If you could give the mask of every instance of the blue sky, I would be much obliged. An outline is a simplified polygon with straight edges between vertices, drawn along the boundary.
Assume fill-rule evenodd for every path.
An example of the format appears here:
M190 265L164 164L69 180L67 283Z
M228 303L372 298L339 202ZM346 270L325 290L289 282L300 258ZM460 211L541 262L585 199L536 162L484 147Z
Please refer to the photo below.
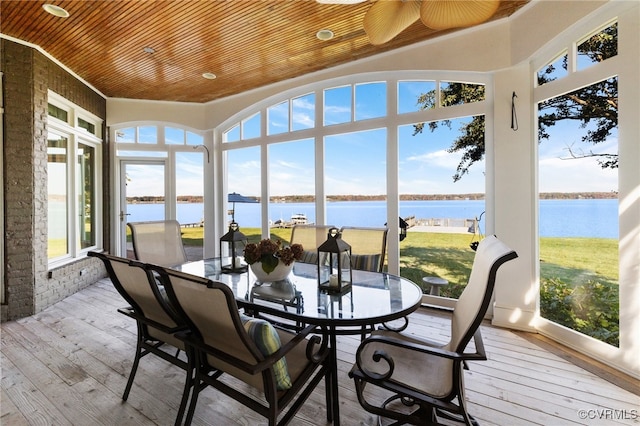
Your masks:
M454 183L452 178L463 154L446 152L460 132L460 128L472 117L451 120L451 128L441 124L434 132L427 129L414 137L412 123L398 128L400 194L459 194L484 192L484 161L475 163L460 181ZM552 137L539 145L539 189L543 192L617 191L617 170L603 170L594 158L570 159L568 146L576 153L617 153L617 134L612 135L607 142L596 146L581 142L580 138L587 130L568 120L549 129ZM386 193L386 129L371 130L325 137L325 190L328 195L346 195L350 194L375 195ZM314 152L312 139L270 146L270 194L275 195L314 194ZM332 89L325 94L325 123L334 124L385 116L386 100L382 84L365 84L355 88L353 93L348 86ZM259 195L259 148L249 148L230 152L230 165L229 190L248 195ZM270 133L282 133L296 127L297 122L304 122L307 128L314 126L313 95L307 95L302 103L301 98L293 101L291 120L287 103L279 104L268 110ZM399 112L415 112L417 96L435 87L434 82L410 82L399 86ZM355 111L351 111L352 93L356 95ZM249 125L244 125L245 134L250 134ZM241 137L239 130L231 139Z
M451 193L467 193L484 192L484 162L475 163L468 176L455 184L452 178L461 155L446 152L451 142L450 135L455 132L441 125L433 134L429 131L412 137L413 126L404 126L399 130L400 142L400 162L399 166L400 192L408 194ZM328 195L378 195L386 193L386 128L339 135L326 136L325 141L325 190ZM275 195L313 194L315 186L313 139L270 145L270 194ZM259 152L258 147L229 151L230 167L229 191L249 195L259 195ZM462 120L455 120L452 128L456 129Z
M462 127L471 117L453 119L450 128L441 124L433 133L428 129L413 137L413 124L402 126L398 129L399 151L399 177L401 194L459 194L484 192L484 161L475 163L461 180L454 183L452 178L462 154L446 152ZM602 170L595 159L569 159L568 146L576 152L617 152L617 135L611 136L606 143L596 146L584 144L579 139L586 132L574 123L561 123L550 129L552 137L539 145L539 188L541 192L617 191L617 170ZM325 136L325 187L327 195L377 195L386 193L386 128ZM312 139L269 145L270 178L269 187L271 195L309 195L315 193L314 155L315 151ZM369 83L354 86L336 87L325 92L325 125L364 120L384 116L387 107L384 83ZM315 127L315 94L307 94L291 100L291 109L288 102L276 104L267 110L269 135ZM258 147L229 151L229 191L251 196L260 196L260 152ZM203 151L194 149L194 153L181 153L177 166L178 195L202 195L204 190L202 182ZM436 87L433 82L411 82L398 85L399 112L415 112L417 95ZM158 183L163 178L148 169L137 171L132 167L130 177L136 181L130 189L140 193L130 195L161 195ZM227 134L230 140L249 139L259 136L262 117L258 114L248 118ZM169 132L172 138L180 139L179 132ZM351 97L356 96L355 111L351 111L353 103Z
M617 131L605 142L597 145L582 143L581 138L586 130L579 128L575 122L561 122L549 130L551 136L550 140L544 140L539 146L539 192L579 192L583 191L600 192L618 191L618 169L602 169L595 158L571 159L570 150L576 155L594 153L618 153Z
M413 125L407 125L399 129L400 151L400 193L461 193L484 192L484 161L475 164L466 178L454 184L452 178L461 155L445 152L459 131L460 125L471 118L453 120L451 129L441 125L434 133L428 130L413 137ZM386 128L325 136L325 190L328 195L378 195L386 193ZM270 194L275 195L308 195L315 193L314 150L312 139L270 145ZM386 86L382 81L354 85L331 88L324 92L324 111L323 124L327 126L382 117L386 114ZM311 94L292 99L290 108L287 102L277 104L267 109L269 135L309 128L315 125L315 96ZM229 151L229 191L255 196L260 195L259 182L259 152L258 147ZM409 81L398 84L398 112L405 113L418 110L416 99L420 94L435 88L435 81ZM227 134L228 140L233 141L258 136L259 116L255 116L239 125Z

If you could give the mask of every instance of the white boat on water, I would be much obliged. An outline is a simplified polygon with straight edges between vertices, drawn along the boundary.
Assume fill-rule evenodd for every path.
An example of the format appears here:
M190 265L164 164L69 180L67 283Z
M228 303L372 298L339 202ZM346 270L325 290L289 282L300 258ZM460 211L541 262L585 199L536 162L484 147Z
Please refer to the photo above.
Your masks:
M305 214L299 213L297 214L293 214L291 217L291 224L293 225L304 224L308 224L308 220Z
M285 221L282 219L277 220L271 224L272 227L281 228L288 228L292 227L296 225L303 225L310 224L305 214L302 213L292 214L290 221Z

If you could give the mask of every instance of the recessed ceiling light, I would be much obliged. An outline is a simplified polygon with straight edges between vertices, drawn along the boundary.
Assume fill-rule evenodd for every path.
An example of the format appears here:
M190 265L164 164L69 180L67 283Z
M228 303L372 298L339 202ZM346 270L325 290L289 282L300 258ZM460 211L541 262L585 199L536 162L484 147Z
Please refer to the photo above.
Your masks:
M203 78L212 80L217 78L216 74L210 72L206 72L202 74L202 76Z
M61 7L55 5L49 4L43 4L43 9L47 12L55 16L65 18L70 16L70 15L66 10Z
M331 39L334 37L334 33L331 30L327 29L321 29L323 30L319 30L316 34L316 36L319 40L326 41Z
M143 52L151 54L155 53L155 49L153 49L153 48L148 46L143 48Z

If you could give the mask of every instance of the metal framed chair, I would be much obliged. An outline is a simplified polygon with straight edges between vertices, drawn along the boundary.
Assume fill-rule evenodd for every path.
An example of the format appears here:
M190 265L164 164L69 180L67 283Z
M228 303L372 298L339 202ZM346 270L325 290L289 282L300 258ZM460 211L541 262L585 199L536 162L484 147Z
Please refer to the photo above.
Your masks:
M275 327L263 319L246 316L239 312L233 292L226 284L168 269L151 266L152 270L160 275L166 287L169 298L176 306L180 314L187 318L191 331L177 334L186 344L190 359L195 359L195 373L191 385L191 398L185 424L191 424L200 392L210 386L220 391L267 418L269 425L285 425L290 421L321 380L325 377L326 387L327 419L332 420L330 374L330 361L327 331L316 326L309 326L294 334ZM232 376L258 390L257 395L220 378L226 374ZM183 403L189 398L187 390L183 396Z
M396 424L438 424L438 416L463 422L468 425L478 423L467 413L463 373L467 361L486 360L480 327L492 297L497 271L506 262L516 258L517 254L494 236L490 236L481 241L477 250L469 280L453 311L451 319L451 334L449 342L443 345L415 336L410 336L386 330L375 331L361 343L356 353L356 362L349 374L354 380L359 402L367 411L385 418L396 420ZM367 385L384 389L393 396L383 401L373 399L371 393L364 394ZM471 349L467 347L473 337L474 343Z
M146 263L150 263L168 267L178 265L184 263L188 260L184 247L181 234L180 222L174 220L163 220L159 221L135 222L126 223L132 234L132 240L135 259Z
M358 227L349 227L345 226L340 229L342 239L350 245L352 254L351 259L352 265L352 269L378 272L382 272L385 260L388 228Z
M153 354L186 371L185 391L188 391L189 379L194 369L193 365L179 357L180 351L184 351L185 347L184 343L173 334L187 330L186 322L179 317L151 272L141 262L97 252L89 252L88 256L99 258L104 264L114 287L130 306L118 309L119 312L135 320L137 327L137 339L135 355L127 383L122 398L126 401L130 392L136 374L140 359L149 354ZM181 423L187 404L181 401L176 420L176 424Z

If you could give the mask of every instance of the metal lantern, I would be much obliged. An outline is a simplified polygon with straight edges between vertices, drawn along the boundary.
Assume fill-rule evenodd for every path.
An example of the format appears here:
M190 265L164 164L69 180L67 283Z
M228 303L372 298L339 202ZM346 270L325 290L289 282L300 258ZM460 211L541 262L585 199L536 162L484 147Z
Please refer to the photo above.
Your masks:
M399 217L399 241L403 241L406 238L407 234L408 223L401 217Z
M351 289L352 281L351 254L351 246L341 239L341 234L337 228L332 228L328 230L327 240L318 247L317 252L318 285L320 289L325 290L330 293L340 293Z
M228 232L220 238L220 260L221 270L224 272L239 273L246 272L248 268L247 264L243 260L243 252L247 242L247 237L241 232L237 223L233 221L230 223ZM228 257L222 255L225 253L228 254Z
M401 217L399 217L399 241L403 241L406 238L407 234L407 230L409 226L407 222ZM387 223L385 223L385 226L387 226Z

